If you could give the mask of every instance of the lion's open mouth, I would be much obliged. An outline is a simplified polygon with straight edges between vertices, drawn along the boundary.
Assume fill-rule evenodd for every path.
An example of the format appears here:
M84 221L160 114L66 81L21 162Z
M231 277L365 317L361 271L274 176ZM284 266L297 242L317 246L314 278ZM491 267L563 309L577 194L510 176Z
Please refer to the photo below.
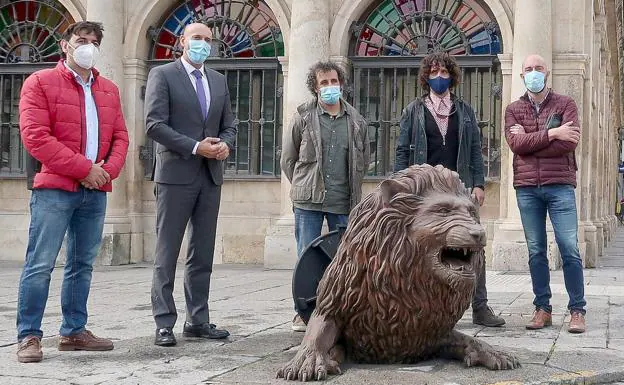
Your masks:
M482 248L476 247L445 247L441 249L440 258L440 262L453 272L462 275L471 276L474 274L473 263L472 259L475 254L482 250Z

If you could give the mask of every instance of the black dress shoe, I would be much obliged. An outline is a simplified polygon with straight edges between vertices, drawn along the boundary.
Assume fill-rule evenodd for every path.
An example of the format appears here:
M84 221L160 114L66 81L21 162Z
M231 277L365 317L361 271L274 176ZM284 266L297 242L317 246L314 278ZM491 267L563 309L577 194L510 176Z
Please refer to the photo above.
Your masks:
M164 327L166 328L156 329L155 336L155 345L160 346L174 346L177 342L175 336L171 327Z
M231 334L226 330L217 329L215 324L206 323L199 325L193 325L185 321L183 332L184 337L200 338L217 339L222 339L226 338Z

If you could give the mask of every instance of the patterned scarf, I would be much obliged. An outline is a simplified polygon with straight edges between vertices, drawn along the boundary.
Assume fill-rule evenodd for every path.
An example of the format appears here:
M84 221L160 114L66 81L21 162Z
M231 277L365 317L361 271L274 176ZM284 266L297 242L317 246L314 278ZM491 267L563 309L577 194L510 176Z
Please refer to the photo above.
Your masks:
M450 96L450 92L445 96L441 98L433 93L429 93L429 97L425 98L424 104L429 110L433 116L443 138L443 145L445 145L446 136L448 129L448 118L452 110L452 102Z

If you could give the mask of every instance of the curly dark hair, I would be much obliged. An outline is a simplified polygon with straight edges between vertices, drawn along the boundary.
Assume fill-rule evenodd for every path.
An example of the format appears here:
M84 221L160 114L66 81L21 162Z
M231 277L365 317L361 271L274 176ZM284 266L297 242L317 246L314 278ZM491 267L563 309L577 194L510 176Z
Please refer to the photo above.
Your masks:
M77 35L82 32L86 32L87 34L94 33L96 36L98 44L100 44L103 38L103 24L99 22L85 21L81 21L72 24L65 30L62 36L62 40L69 41L73 35ZM62 53L61 57L65 58L66 57L65 53Z
M317 86L317 79L316 77L318 73L325 73L329 72L333 70L337 73L339 81L342 87L345 87L346 77L344 70L340 66L335 63L327 61L329 62L318 62L311 67L308 73L306 81L307 88L311 92L313 96L317 96L316 88Z
M431 92L428 82L430 74L431 68L436 65L445 67L448 71L451 78L451 83L450 88L456 87L460 81L460 69L454 57L445 52L435 52L427 56L422 60L419 72L419 81L423 89L427 93Z

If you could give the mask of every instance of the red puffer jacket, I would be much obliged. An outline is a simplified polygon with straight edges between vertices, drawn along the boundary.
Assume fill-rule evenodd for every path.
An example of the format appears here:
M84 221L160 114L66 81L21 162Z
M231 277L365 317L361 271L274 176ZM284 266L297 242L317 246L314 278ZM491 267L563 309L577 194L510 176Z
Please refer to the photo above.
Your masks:
M86 123L84 93L82 87L61 60L54 69L47 69L35 72L26 79L22 87L19 106L21 136L24 146L32 156L41 163L41 170L35 175L33 187L77 191L81 180L87 176L93 164L85 155L86 147ZM103 77L94 69L93 74L92 92L98 112L98 152L96 162L105 161L103 167L113 179L117 178L125 162L129 141L122 110L118 88L113 82ZM108 192L112 191L112 183L101 186L100 190Z
M560 118L560 122L553 127L557 127L572 120L574 126L579 127L577 107L573 99L567 96L556 94L551 90L542 104L538 114L531 103L527 94L507 107L505 113L505 136L513 155L514 187L538 186L556 184L568 184L576 187L576 173L577 167L574 152L577 145L571 142L557 140L549 141L548 136L547 123L552 119ZM515 123L524 126L525 134L511 134L510 129Z

